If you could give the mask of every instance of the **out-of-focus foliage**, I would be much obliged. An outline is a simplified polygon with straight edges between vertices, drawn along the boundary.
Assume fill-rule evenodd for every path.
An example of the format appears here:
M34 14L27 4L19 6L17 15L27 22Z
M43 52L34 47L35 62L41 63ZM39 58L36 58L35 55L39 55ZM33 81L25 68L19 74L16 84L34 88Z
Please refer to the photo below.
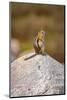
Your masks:
M53 5L37 4L33 4L17 3L12 3L14 2L10 3L10 9L11 31L11 37L13 38L17 38L20 42L21 44L21 48L22 52L24 51L33 49L33 40L35 36L38 31L43 30L47 32L47 34L45 38L46 42L46 52L47 52L56 59L61 62L64 62L64 6L62 5Z

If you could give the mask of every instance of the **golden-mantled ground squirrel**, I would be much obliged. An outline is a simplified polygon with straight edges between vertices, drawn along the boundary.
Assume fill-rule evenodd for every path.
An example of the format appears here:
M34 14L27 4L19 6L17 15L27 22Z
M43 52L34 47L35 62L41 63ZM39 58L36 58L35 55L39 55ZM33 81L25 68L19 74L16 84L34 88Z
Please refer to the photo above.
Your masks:
M39 32L38 33L35 38L34 41L33 45L35 50L35 53L38 54L45 54L45 35L46 33L42 30Z
M33 44L35 50L35 54L34 54L29 57L24 59L25 60L26 60L30 59L38 54L46 55L44 54L46 54L45 51L45 35L46 33L42 30L39 32L38 33L35 38Z

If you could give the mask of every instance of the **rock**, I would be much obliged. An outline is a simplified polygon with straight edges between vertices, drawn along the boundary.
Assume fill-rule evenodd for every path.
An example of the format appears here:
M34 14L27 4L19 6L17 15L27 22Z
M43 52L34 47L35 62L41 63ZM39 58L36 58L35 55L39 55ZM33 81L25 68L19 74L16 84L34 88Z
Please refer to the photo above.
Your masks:
M12 38L11 41L11 50L16 56L20 51L20 43L18 39Z
M37 55L32 57L30 56L34 55L34 53L29 53L19 58L13 62L12 61L11 68L11 91L10 95L11 97L26 96L42 95L47 95L60 94L64 94L64 65L63 65L57 61L53 58L48 55L49 54L43 55ZM23 59L27 58L29 57L29 59L25 60Z
M12 62L19 56L20 52L20 44L19 40L18 40L14 38L12 38L11 40L11 44L10 57L10 64Z

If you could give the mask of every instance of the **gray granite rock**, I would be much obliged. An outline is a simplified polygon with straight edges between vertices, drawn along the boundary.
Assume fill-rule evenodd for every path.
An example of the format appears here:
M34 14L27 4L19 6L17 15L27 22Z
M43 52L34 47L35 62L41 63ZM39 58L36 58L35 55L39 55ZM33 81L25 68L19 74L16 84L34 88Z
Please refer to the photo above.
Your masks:
M43 55L37 55L33 57L30 57L35 53L31 53L27 54L19 58L13 62L12 61L11 68L11 95L10 93L11 97L22 96L27 96L42 95L47 95L60 94L64 94L64 65L63 65L57 61L53 58L48 55L49 54ZM29 57L29 59L25 60L23 59L27 58Z

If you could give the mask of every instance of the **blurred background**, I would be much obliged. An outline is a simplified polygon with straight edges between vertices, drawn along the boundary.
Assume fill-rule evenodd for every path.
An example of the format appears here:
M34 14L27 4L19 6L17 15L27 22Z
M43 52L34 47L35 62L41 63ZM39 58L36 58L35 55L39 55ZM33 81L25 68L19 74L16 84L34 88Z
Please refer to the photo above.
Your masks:
M55 5L39 4L28 4L24 3L10 2L10 26L11 34L10 32L11 36L11 61L12 61L18 57L22 55L26 52L34 51L33 50L33 42L34 38L38 31L43 30L47 33L46 38L45 36L46 46L46 52L50 55L57 60L62 63L64 63L64 6L62 5Z

